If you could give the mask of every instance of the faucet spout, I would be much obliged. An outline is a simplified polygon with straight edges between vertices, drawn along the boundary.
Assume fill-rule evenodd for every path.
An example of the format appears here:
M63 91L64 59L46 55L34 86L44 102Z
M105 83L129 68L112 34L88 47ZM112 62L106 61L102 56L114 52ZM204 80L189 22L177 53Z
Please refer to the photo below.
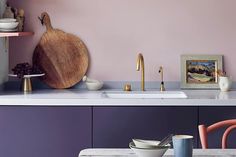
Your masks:
M144 91L145 91L145 75L144 62L144 58L142 54L140 53L139 52L137 60L137 64L135 65L137 65L136 70L139 71L141 70L141 90Z
M164 77L163 72L164 74L163 69L163 67L161 66L160 65L159 72L161 75L161 80L160 91L165 91L164 82Z
M160 65L159 72L161 75L161 81L162 83L164 79L163 78L163 67L161 66Z

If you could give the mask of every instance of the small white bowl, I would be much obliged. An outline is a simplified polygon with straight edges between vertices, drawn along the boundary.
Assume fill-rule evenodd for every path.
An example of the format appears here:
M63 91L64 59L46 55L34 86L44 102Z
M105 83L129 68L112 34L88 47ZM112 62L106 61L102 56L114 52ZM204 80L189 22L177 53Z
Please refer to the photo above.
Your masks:
M88 90L95 91L101 89L103 86L103 82L99 81L95 81L93 82L85 82L86 86Z
M129 145L130 148L134 151L137 156L142 157L162 157L165 153L170 147L170 145L157 147L153 148L139 148L135 146L133 142L132 141Z
M2 18L1 20L0 18L0 23L11 23L16 22L16 19L12 18Z
M0 22L0 28L3 29L14 29L18 26L19 22L3 23Z
M136 147L143 148L148 148L157 147L157 146L160 142L161 141L152 140L148 140L136 139L132 139L132 140Z

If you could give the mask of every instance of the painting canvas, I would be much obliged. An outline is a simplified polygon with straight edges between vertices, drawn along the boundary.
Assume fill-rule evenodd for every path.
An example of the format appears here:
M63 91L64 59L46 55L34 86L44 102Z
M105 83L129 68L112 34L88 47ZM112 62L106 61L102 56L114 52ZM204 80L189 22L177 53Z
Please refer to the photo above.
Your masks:
M222 70L222 60L223 56L221 55L215 55L211 56L207 55L183 55L181 56L182 74L182 78L181 87L184 88L218 88L218 81L217 70Z
M199 84L204 83L214 83L218 80L216 78L217 66L217 62L212 60L190 60L186 62L187 70L187 83L195 83Z

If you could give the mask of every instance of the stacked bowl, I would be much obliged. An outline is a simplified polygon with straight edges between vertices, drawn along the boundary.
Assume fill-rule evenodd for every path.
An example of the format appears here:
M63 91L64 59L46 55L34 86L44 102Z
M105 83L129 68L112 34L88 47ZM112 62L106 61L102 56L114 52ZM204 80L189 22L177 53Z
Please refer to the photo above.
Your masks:
M1 19L0 20L0 32L12 32L17 31L17 27L19 23L20 22L15 21L17 20L13 18L3 18Z
M137 156L142 157L162 157L169 148L171 147L170 144L168 144L163 146L159 146L157 145L161 142L159 141L149 140L133 139L132 142L129 143L129 147L134 151Z

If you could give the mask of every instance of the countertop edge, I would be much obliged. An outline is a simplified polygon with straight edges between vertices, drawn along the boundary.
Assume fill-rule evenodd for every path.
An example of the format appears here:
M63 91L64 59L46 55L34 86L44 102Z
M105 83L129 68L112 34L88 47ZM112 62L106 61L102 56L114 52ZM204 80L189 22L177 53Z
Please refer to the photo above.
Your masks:
M40 90L30 94L26 94L19 92L14 92L4 93L0 94L0 106L69 106L129 106L145 106L143 107L150 106L187 106L217 106L221 107L232 106L236 106L236 91L225 92L221 92L218 90L183 90L186 94L188 98L186 99L142 99L137 98L135 99L128 98L124 99L117 99L104 97L103 94L106 91L92 91L70 90Z

